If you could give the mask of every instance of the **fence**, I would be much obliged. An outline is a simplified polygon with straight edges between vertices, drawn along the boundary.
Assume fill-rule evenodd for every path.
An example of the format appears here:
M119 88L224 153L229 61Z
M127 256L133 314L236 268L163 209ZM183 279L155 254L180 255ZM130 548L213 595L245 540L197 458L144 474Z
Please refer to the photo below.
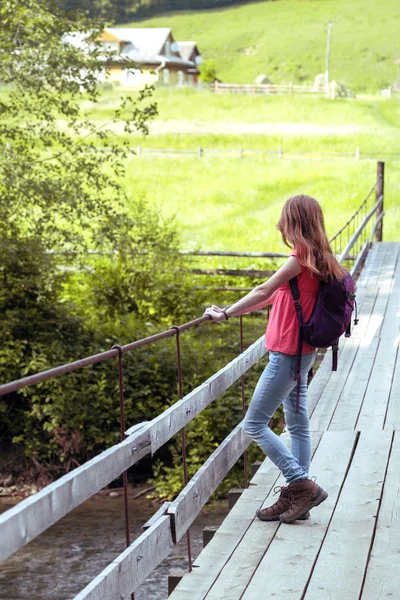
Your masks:
M400 151L388 151L384 150L374 152L362 150L360 146L356 146L353 151L338 151L324 152L302 151L292 151L279 147L275 149L255 149L240 147L225 149L214 149L201 147L185 149L173 148L156 148L144 147L139 145L135 148L130 148L132 153L139 157L146 156L172 156L189 157L194 156L200 159L209 156L228 156L242 159L251 156L264 156L271 159L306 160L342 159L359 161L362 160L375 160L378 158L385 158L389 160L400 160Z
M210 89L216 93L235 93L253 95L260 94L264 95L285 94L300 94L298 93L321 95L325 94L324 90L320 91L315 89L311 86L305 85L297 85L290 82L287 84L239 84L221 83L215 80L215 83L209 85Z
M0 516L0 531L1 535L0 560L4 560L123 473L124 477L126 533L127 548L87 586L76 596L74 600L114 598L124 598L133 592L168 554L171 548L186 534L188 545L189 571L192 565L189 527L213 492L250 443L239 422L188 483L185 438L185 426L215 400L237 380L241 381L242 417L245 413L245 392L244 375L265 353L263 336L244 351L243 344L243 320L239 316L240 354L206 381L183 397L180 340L185 331L203 324L210 319L206 316L123 346L115 346L110 350L15 381L0 386L0 396L112 358L117 358L120 399L121 442L107 450L20 503ZM176 347L179 399L176 403L151 421L138 424L126 430L124 416L123 355L168 337L175 337ZM130 545L126 471L143 457L156 451L179 431L181 436L184 488L173 502L165 503L144 526L145 532ZM341 263L347 259L351 250L358 251L351 272L355 275L359 272L374 235L378 241L382 240L383 197L384 189L384 163L378 163L378 178L371 191L354 214L332 240L338 248ZM367 226L375 214L375 222L368 233ZM245 487L247 487L247 465L245 460Z

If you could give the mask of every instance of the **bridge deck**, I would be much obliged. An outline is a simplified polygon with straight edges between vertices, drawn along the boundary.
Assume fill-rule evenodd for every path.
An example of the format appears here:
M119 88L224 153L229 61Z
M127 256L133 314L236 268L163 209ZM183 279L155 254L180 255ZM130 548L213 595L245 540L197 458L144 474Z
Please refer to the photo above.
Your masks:
M195 561L192 573L185 576L170 597L174 600L270 599L281 600L340 600L374 600L390 597L399 598L400 572L398 561L400 550L400 470L400 356L398 352L400 324L400 244L381 243L373 245L357 287L360 321L352 337L343 343L340 355L338 373L332 373L329 353L325 358L310 387L309 400L313 442L313 458L310 472L330 495L323 504L312 511L310 520L297 522L292 525L262 522L254 518L255 509L274 503L273 490L276 485L284 485L284 478L267 458L212 540Z

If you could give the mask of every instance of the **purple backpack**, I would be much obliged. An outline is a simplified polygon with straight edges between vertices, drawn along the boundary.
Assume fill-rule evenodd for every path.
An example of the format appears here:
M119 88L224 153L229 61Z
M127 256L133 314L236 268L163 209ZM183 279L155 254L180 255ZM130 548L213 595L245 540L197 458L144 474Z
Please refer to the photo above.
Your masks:
M296 413L299 409L299 398L301 377L300 373L303 343L304 342L316 348L327 348L332 346L332 370L337 371L339 337L344 333L346 337L350 337L350 326L352 313L355 305L355 287L352 277L349 272L342 280L331 280L327 282L320 282L319 292L311 315L308 321L304 323L300 302L300 294L298 286L297 277L292 278L289 282L299 324L299 337L297 354L295 378L297 386ZM354 324L358 324L357 309Z

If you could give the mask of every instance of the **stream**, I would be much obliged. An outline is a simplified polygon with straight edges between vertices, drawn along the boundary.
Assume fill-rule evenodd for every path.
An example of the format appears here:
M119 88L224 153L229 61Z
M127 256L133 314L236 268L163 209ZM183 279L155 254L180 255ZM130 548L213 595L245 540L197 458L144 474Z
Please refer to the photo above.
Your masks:
M0 600L71 600L80 591L114 559L125 549L125 531L123 497L113 498L97 495L84 503L16 553L8 558L0 567ZM173 548L169 556L158 566L135 592L135 600L166 600L168 593L168 574L174 571L188 568L186 536ZM227 500L215 505L205 507L191 527L191 543L193 560L202 550L202 529L208 525L220 525L228 511ZM155 513L159 505L151 505L149 500L129 500L131 541L142 534L141 526ZM0 513L11 508L12 504L0 504Z

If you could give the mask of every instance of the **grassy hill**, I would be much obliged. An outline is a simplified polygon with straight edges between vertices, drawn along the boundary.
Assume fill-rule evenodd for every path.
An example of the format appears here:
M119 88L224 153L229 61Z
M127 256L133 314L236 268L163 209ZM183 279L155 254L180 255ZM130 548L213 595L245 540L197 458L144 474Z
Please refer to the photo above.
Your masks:
M396 66L392 61L400 56L400 2L396 0L305 0L276 0L218 9L169 14L146 20L133 22L128 26L171 27L177 40L196 40L205 58L214 58L217 63L219 77L225 82L250 83L259 73L264 73L274 82L312 82L315 76L324 71L327 22L332 19L333 25L330 78L344 83L357 92L385 88L396 79Z

